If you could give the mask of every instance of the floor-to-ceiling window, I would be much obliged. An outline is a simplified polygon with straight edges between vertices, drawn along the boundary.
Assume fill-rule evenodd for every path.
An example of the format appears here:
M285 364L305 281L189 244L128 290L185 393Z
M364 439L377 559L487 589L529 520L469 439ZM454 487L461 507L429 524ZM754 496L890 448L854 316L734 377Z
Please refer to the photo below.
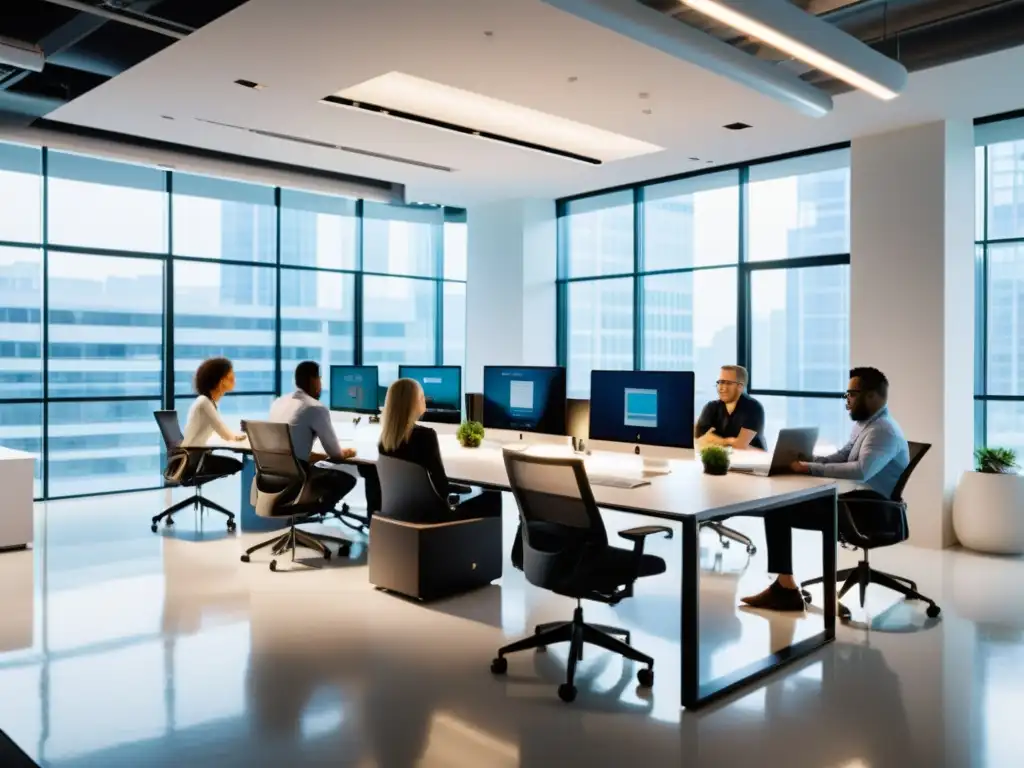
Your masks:
M560 356L568 368L570 396L588 397L591 369L693 370L696 374L696 407L714 398L718 366L737 362L750 369L751 390L765 405L770 442L784 425L819 425L822 445L841 443L850 429L841 400L849 367L849 156L844 147L559 201Z
M976 128L976 241L977 289L976 356L976 440L977 444L1012 448L1024 456L1024 117L1013 120L989 122L982 120Z
M384 383L396 376L398 362L463 364L465 352L466 212L437 206L390 206L325 195L181 173L44 149L0 143L0 445L37 454L35 496L49 498L158 487L164 455L152 411L165 407L177 408L183 423L192 398L192 374L203 359L222 354L235 362L237 389L220 404L229 420L265 414L273 396L292 387L295 363L310 358L323 364L380 363Z

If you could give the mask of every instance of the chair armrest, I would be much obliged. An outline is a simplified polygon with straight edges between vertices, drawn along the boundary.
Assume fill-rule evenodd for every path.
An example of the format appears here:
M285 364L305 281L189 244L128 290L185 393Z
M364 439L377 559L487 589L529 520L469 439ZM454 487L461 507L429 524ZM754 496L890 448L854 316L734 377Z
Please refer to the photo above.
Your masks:
M635 542L642 542L647 536L659 533L665 533L667 538L673 538L673 532L671 528L664 526L641 526L623 531L620 531L618 535L628 540Z

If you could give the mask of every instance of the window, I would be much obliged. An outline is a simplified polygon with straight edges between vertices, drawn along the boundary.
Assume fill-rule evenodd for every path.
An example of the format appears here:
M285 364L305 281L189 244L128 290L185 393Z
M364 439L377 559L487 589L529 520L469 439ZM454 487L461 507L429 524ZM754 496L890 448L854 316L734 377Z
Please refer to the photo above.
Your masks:
M820 425L822 446L843 443L849 428L841 402L849 367L849 151L840 149L721 171L694 174L670 181L564 201L559 204L560 361L568 366L569 396L589 397L589 373L596 368L694 371L696 409L717 396L715 384L720 366L737 363L749 368L751 394L765 401L770 442L784 425Z
M440 274L444 217L444 210L436 206L392 206L366 202L364 206L363 233L363 271L389 275L435 277Z
M273 188L220 179L173 173L172 220L173 251L175 255L249 262L272 263L276 261L276 216ZM297 246L292 252L301 250Z
M50 151L48 155L48 240L52 244L156 253L165 253L167 249L167 218L166 173L158 169L97 159L74 154Z
M976 126L976 134L980 144L976 151L977 272L976 439L977 444L1012 448L1024 455L1024 303L1024 123L1018 120Z
M241 418L265 418L274 396L293 388L295 363L311 358L327 369L333 364L380 363L382 383L395 379L399 363L462 365L465 357L467 239L465 210L435 206L388 206L321 194L182 173L0 142L0 445L36 454L35 493L39 499L145 489L162 486L163 446L152 411L177 408L183 427L195 396L192 381L197 366L208 357L226 356L234 362L237 387L218 404L222 414L237 430Z
M397 378L399 364L431 365L436 363L435 346L435 326L436 290L434 281L414 279L372 276L364 276L363 281L363 359L366 364L377 364L379 369L379 384L384 388Z
M281 264L285 265L354 270L357 266L357 232L356 201L345 198L281 189Z

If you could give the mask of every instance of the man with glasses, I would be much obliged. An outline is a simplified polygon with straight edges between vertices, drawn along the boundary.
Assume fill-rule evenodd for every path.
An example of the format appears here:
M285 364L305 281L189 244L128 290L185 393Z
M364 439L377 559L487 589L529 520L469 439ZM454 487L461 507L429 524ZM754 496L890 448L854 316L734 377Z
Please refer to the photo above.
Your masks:
M794 473L855 481L867 487L863 490L851 492L845 496L890 497L901 475L909 464L909 446L900 427L890 414L887 405L888 381L884 374L875 368L861 367L850 370L850 380L846 394L846 408L855 424L849 442L836 453L809 461L796 461L790 466ZM743 598L743 602L755 608L789 611L804 611L804 603L798 584L793 576L792 559L792 529L821 530L821 517L829 512L830 503L809 502L787 508L770 511L764 519L768 552L768 571L777 575L775 582L759 594Z
M712 445L726 446L741 450L750 447L766 451L766 445L763 434L765 417L763 408L758 401L745 394L748 377L746 369L737 365L729 365L721 368L717 383L718 398L705 405L695 426L694 435L701 447Z

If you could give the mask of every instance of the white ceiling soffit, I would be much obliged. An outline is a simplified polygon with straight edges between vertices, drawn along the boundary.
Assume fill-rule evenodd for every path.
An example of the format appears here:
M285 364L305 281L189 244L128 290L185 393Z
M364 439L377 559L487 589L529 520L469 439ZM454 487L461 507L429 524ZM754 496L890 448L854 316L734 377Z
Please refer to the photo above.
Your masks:
M547 4L603 27L648 46L731 79L812 117L821 117L831 112L834 103L828 94L776 65L756 58L727 43L634 0L542 0Z
M688 7L754 38L823 72L883 100L895 98L906 88L908 73L904 66L874 49L841 29L785 0L680 0Z

